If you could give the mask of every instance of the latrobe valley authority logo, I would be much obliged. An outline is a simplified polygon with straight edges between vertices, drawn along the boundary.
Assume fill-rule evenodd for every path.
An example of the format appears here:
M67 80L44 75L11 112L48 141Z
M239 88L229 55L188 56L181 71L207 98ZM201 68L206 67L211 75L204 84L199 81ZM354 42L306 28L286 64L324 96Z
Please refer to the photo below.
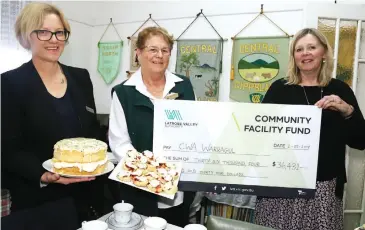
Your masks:
M175 110L165 110L165 114L166 114L168 120L183 120L181 115L180 112L181 111Z
M170 110L166 109L165 112L165 116L166 114L167 121L165 121L165 127L180 128L184 127L185 126L191 127L198 126L198 123L189 122L185 122L184 123L183 118L179 110Z

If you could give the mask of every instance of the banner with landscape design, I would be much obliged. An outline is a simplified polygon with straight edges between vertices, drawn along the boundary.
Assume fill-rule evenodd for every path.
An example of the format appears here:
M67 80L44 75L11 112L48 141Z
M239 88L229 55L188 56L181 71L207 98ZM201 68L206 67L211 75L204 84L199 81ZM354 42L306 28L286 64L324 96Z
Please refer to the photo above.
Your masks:
M243 102L260 103L271 84L276 80L286 76L288 60L289 60L289 37L261 37L259 38L238 38L234 41L232 57L233 73L231 77L230 94L230 99L234 101Z
M175 73L179 76L184 76L189 78L193 86L197 100L204 101L218 101L219 85L219 81L222 53L222 40L177 40L177 57Z

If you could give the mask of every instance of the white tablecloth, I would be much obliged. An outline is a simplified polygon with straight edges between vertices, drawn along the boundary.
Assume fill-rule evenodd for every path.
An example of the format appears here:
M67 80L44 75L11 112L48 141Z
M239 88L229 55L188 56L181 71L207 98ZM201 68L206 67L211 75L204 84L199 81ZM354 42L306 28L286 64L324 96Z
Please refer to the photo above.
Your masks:
M170 224L169 223L166 229L167 230L182 230L183 228ZM99 218L99 220L106 221L106 220L109 216L110 215L112 214L110 213L107 214ZM146 220L146 217L142 215L141 215L144 221L145 218ZM143 227L139 230L143 230L144 229ZM77 230L82 230L82 228L81 228Z

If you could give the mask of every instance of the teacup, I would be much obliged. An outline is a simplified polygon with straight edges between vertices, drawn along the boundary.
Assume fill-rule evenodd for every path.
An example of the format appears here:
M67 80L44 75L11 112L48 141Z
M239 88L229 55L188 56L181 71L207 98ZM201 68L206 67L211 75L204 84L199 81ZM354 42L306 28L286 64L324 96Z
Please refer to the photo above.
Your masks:
M167 221L165 219L158 217L150 217L144 220L144 226L145 230L164 230L167 226Z
M185 226L184 229L185 230L207 230L207 229L204 225L196 224L189 224Z
M86 221L82 222L82 230L110 230L107 223L99 220L93 220L91 221Z
M129 222L131 219L132 212L134 207L133 206L132 204L126 203L122 202L124 203L118 203L113 206L114 211L114 215L116 222L124 224Z

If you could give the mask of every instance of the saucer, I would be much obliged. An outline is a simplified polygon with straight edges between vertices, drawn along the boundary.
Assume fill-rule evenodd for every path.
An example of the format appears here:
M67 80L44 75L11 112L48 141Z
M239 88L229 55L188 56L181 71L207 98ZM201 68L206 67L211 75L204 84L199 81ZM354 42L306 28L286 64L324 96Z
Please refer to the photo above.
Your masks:
M124 224L120 223L119 223L115 220L114 213L113 213L106 219L106 223L108 223L109 227L110 228L114 230L136 230L140 229L143 225L142 217L138 214L133 212L131 216L131 220L127 223Z

